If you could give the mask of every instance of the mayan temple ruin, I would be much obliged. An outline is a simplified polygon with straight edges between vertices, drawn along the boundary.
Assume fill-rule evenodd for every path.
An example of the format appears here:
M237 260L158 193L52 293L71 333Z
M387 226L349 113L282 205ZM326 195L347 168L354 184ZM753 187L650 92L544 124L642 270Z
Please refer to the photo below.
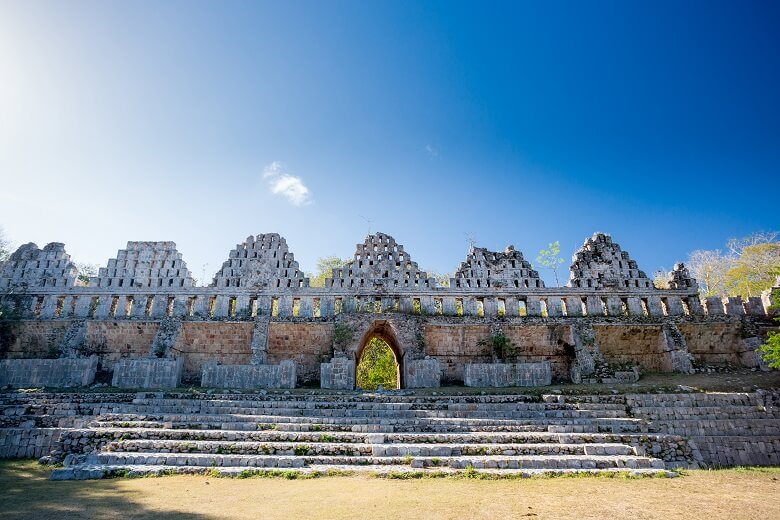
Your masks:
M3 432L3 456L71 456L58 478L93 478L123 467L144 473L162 468L200 468L210 461L207 451L185 458L154 456L184 438L179 421L197 420L215 442L234 429L283 443L291 440L287 432L326 428L344 442L365 442L359 452L337 446L317 447L308 460L287 444L261 456L249 449L234 454L251 456L250 466L316 468L325 465L398 465L400 458L416 454L415 467L427 467L444 455L453 469L479 464L492 469L523 469L517 457L473 459L477 452L452 440L466 430L481 443L499 443L485 454L525 453L500 443L517 443L521 432L546 431L537 441L562 443L559 433L592 447L564 452L575 459L528 462L527 468L582 469L692 467L736 463L776 464L779 451L773 400L757 394L678 396L545 397L542 403L510 396L460 397L423 397L356 394L339 402L334 415L297 416L304 409L327 407L328 395L288 397L284 403L254 394L256 402L228 391L288 391L302 387L349 393L356 389L356 370L368 342L377 337L391 349L398 368L397 390L441 387L541 387L557 384L632 384L644 373L694 373L699 366L720 365L765 369L757 348L772 325L768 293L762 298L701 298L697 284L683 264L676 264L664 289L657 288L633 258L606 234L593 234L573 255L568 283L560 287L547 287L521 252L510 245L502 252L472 246L446 286L440 286L391 235L376 232L357 245L352 260L333 271L321 287L311 287L283 236L269 233L250 236L236 246L207 286L198 286L174 242L130 242L85 282L61 243L21 245L0 270L3 303L16 311L20 322L6 335L0 369L0 387L84 387L99 379L117 389L166 391L174 393L107 394L86 399L84 406L50 395L47 419L32 419L38 428L17 430L12 420ZM698 406L739 408L750 425L732 433L717 421L708 429L696 422ZM219 403L175 393L183 384L226 393ZM3 405L25 417L36 398L8 394ZM405 449L411 433L430 432L430 447ZM658 411L675 406L694 420L681 424ZM130 426L130 441L117 442L119 423ZM217 464L229 472L242 465L229 457ZM501 426L503 420L527 417L526 426ZM132 432L134 427L158 428L154 434ZM64 441L89 445L89 449L65 447ZM437 410L437 422L428 422L430 406ZM62 410L73 410L78 419L61 417ZM507 351L490 345L512 345Z

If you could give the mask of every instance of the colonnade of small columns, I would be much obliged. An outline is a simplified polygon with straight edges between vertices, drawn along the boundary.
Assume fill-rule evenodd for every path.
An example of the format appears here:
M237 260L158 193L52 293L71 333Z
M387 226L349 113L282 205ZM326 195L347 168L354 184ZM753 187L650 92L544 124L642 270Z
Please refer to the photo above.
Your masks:
M33 296L29 308L21 309L23 317L46 319L66 318L81 319L163 319L167 317L201 319L249 319L259 315L276 317L327 318L342 313L366 312L373 313L395 312L433 316L527 317L602 317L649 316L653 317L689 315L698 316L765 316L767 311L761 298L753 297L745 301L738 297L711 297L701 300L697 296L668 293L628 296L591 294L575 295L480 296L476 295L450 296L430 294L410 295L323 295L319 296L287 294L278 295L224 294L105 294L50 294Z

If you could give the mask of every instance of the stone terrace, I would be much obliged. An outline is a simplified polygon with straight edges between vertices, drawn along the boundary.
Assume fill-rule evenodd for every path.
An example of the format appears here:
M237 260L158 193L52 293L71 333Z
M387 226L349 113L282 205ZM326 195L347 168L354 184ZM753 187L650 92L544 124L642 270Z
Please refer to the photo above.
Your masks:
M780 451L780 417L777 394L758 393L579 396L546 395L541 399L523 395L424 396L405 393L364 394L356 393L284 393L250 394L113 393L97 394L3 394L1 399L0 455L8 457L22 456L64 460L64 467L53 472L53 479L99 478L115 474L205 473L214 471L227 476L266 469L316 473L337 470L379 472L458 472L468 468L502 474L627 471L652 474L680 467L777 464Z

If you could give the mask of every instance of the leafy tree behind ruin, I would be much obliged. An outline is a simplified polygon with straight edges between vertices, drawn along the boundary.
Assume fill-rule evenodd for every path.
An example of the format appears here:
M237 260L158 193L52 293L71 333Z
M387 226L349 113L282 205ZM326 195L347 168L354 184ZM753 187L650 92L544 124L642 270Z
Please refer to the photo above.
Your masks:
M389 346L383 341L377 338L372 338L364 349L357 368L357 387L369 390L375 390L380 384L386 389L395 389L398 385L398 367L393 353Z
M317 262L317 270L316 274L307 273L307 275L310 279L310 287L324 287L325 283L325 279L332 276L332 270L343 267L343 266L351 261L351 259L342 259L336 256L329 256L325 257L320 257Z
M777 232L758 232L742 238L732 238L727 242L725 252L718 250L696 250L691 253L686 263L691 272L699 283L703 296L723 296L727 295L747 297L760 295L762 291L771 287L775 279L774 271L780 268L780 243Z

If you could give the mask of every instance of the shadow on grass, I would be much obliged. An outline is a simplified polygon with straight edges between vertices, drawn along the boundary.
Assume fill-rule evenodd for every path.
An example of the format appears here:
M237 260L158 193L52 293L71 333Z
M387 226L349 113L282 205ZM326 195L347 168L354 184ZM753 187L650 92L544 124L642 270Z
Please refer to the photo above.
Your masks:
M50 469L39 465L35 461L25 460L2 460L0 464L0 516L3 520L22 519L44 520L49 519L83 519L150 518L168 520L183 518L209 520L216 517L157 508L150 510L139 499L138 493L119 488L118 480L82 481L48 481Z

